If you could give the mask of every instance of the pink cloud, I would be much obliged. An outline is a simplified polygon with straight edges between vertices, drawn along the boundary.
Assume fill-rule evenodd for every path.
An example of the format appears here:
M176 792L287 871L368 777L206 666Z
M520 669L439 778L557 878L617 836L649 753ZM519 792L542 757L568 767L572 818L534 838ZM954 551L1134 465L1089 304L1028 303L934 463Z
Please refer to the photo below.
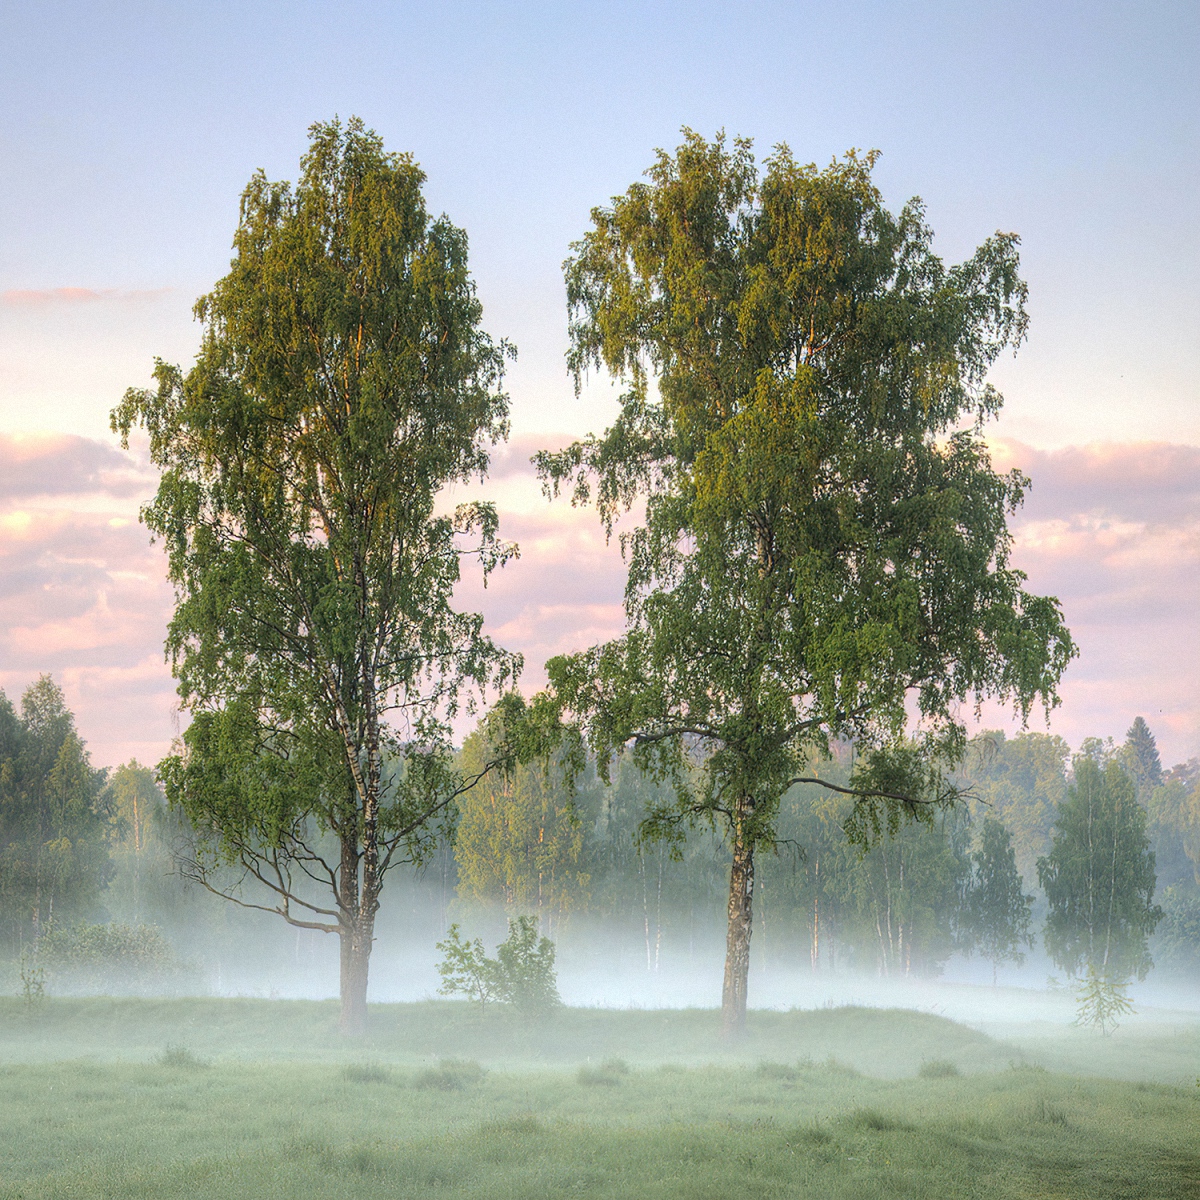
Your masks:
M1194 665L1200 655L1200 447L1161 445L1075 447L1048 453L1007 441L994 447L998 467L1019 466L1034 478L1029 502L1012 521L1015 563L1027 572L1032 591L1058 595L1082 656L1069 668L1051 727L1075 744L1088 735L1121 737L1135 715L1146 716L1168 764L1200 753L1200 698ZM98 764L113 765L132 756L157 762L178 731L173 682L162 658L162 643L173 602L161 552L137 521L137 506L151 495L156 479L144 459L82 437L0 437L0 684L13 698L43 670L62 683ZM486 590L468 573L457 594L460 605L482 612L490 636L526 657L525 689L543 685L545 659L620 635L625 565L616 542L607 543L594 511L541 501L528 459L537 448L562 446L566 437L524 436L497 451L491 480L499 486L502 535L520 543L521 557L493 576ZM989 708L989 724L1004 719Z
M1200 447L1169 443L1099 443L1044 452L1013 440L999 440L992 445L994 465L1004 470L1015 466L1032 478L1032 486L1017 520L1025 521L1063 516L1118 519L1156 523L1196 520L1200 511Z
M155 478L148 463L105 443L88 438L62 434L0 434L0 500L46 496L60 497L99 494L121 499L143 494L154 487Z
M48 306L74 306L104 302L119 302L155 300L170 293L174 289L166 288L135 290L107 289L94 289L78 287L61 287L46 289L16 289L0 292L0 306L11 308L34 308Z
M1200 692L1194 668L1200 647L1200 447L1162 443L1100 444L1044 452L1012 441L993 447L997 467L1017 466L1033 479L1028 501L1012 520L1014 563L1028 573L1031 591L1058 596L1081 654L1063 678L1063 705L1053 716L1053 727L1074 744L1090 735L1122 737L1136 715L1144 716L1157 736L1164 761L1178 761L1200 753Z

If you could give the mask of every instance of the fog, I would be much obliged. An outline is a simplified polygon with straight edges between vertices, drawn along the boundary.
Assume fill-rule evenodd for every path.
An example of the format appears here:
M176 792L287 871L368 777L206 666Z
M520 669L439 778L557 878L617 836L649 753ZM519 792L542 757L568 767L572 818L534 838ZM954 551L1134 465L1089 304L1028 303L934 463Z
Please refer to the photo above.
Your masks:
M937 978L886 978L871 970L810 968L807 946L784 940L761 922L752 947L749 1005L751 1009L818 1009L849 1005L906 1009L935 1014L1001 1035L1009 1027L1070 1028L1077 1017L1073 992L1038 946L1021 967L1000 967L993 987L991 964L979 958L952 957ZM549 929L556 942L559 993L569 1006L615 1009L719 1008L724 955L724 928L718 912L704 918L684 917L658 931L631 922L603 922L582 914L560 921ZM338 939L333 935L292 928L275 915L249 912L205 896L199 907L209 920L166 930L191 969L184 991L198 995L284 999L332 999L338 996ZM467 938L481 937L490 954L506 934L505 912L464 905L440 881L398 879L384 895L370 967L370 1003L415 1002L439 998L438 943L454 921ZM1134 982L1128 991L1136 1010L1123 1025L1200 1019L1200 981L1153 971L1144 982ZM65 985L59 994L89 990Z

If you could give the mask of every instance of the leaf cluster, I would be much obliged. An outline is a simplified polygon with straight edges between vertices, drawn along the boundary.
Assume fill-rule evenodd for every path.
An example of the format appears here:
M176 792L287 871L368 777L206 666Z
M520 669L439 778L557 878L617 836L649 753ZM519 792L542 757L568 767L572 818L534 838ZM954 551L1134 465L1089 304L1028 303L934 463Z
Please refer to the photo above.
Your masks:
M491 1002L510 1003L517 1012L527 1016L543 1015L560 1004L556 981L554 944L546 937L538 937L537 921L529 916L521 916L508 922L508 937L497 947L496 958L487 958L481 939L468 942L462 938L458 925L452 923L446 939L436 945L445 957L437 968L442 981L438 991L443 995L464 995L480 1004L482 1010Z
M1053 705L1058 677L1075 650L1054 600L1029 594L1011 562L1006 518L1024 498L1026 478L993 472L980 429L1002 402L985 375L1002 348L1019 346L1028 325L1015 234L996 234L964 263L947 268L937 256L918 200L890 214L871 178L876 156L851 154L823 169L800 164L781 146L758 168L749 141L706 140L689 131L675 154L660 153L646 179L592 214L592 227L566 262L573 372L604 369L631 385L611 429L537 461L549 493L568 486L576 503L595 501L608 530L641 498L646 519L622 537L629 564L626 636L548 665L552 693L604 756L631 742L643 766L678 783L681 809L707 816L750 803L750 840L770 842L777 798L814 752L826 753L831 739L850 738L862 746L864 802L851 832L875 835L895 819L885 792L904 775L908 811L947 797L940 772L915 771L902 746L911 705L920 717L921 755L944 766L963 752L959 705L997 695L1026 716L1036 700ZM699 795L687 786L689 758L704 762Z
M297 875L330 888L341 899L361 860L368 872L364 908L372 911L379 879L394 861L420 861L463 785L450 745L450 722L489 688L511 684L522 663L484 637L480 615L458 611L452 600L464 557L476 559L485 576L517 552L499 537L495 507L478 502L442 512L438 500L446 487L486 473L491 444L507 435L507 399L500 386L511 346L489 339L468 267L466 233L425 209L423 174L409 156L385 152L378 136L356 121L314 125L297 186L255 175L243 194L230 271L195 307L205 334L191 370L158 363L156 390L130 390L111 418L122 438L143 427L162 480L142 519L165 544L177 601L166 645L191 724L161 771L164 788L200 833L197 874L206 855L238 863L287 903ZM329 835L356 849L350 859L326 857L318 843Z

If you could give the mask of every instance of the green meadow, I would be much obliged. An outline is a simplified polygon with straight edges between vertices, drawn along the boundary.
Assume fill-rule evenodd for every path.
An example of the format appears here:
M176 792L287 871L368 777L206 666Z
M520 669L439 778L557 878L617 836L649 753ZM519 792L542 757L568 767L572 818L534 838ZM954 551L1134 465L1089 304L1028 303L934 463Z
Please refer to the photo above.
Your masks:
M51 999L30 1013L19 1001L0 1001L0 1197L290 1197L792 1197L1196 1197L1200 1189L1200 1024L1134 1023L1106 1039L1085 1031L1002 1040L931 1014L860 1008L751 1013L748 1037L734 1048L717 1040L718 1014L706 1010L632 1011L566 1009L535 1025L450 1002L374 1006L366 1040L341 1041L333 1003L289 1001Z

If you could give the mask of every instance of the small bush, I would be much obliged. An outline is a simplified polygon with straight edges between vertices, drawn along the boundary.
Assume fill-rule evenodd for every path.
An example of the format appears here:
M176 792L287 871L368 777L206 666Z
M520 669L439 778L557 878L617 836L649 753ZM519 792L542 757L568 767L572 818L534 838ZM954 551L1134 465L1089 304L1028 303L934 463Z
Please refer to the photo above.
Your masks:
M19 974L22 985L22 995L26 1011L31 1012L41 1007L46 998L46 976L45 969L36 963L27 951L22 953Z
M630 1069L627 1063L620 1059L612 1058L597 1066L584 1065L580 1067L577 1076L578 1082L586 1086L616 1086L620 1084L624 1077L628 1076Z
M190 1070L206 1068L210 1065L206 1060L198 1056L185 1046L172 1044L166 1047L158 1060L161 1065L169 1068Z
M926 1060L921 1063L918 1073L919 1077L925 1079L940 1079L958 1077L960 1072L956 1064L948 1060Z
M1033 1118L1036 1122L1062 1126L1069 1125L1064 1109L1042 1097L1038 1101L1033 1110Z
M791 1139L796 1144L825 1145L832 1141L832 1136L826 1128L814 1121L812 1124L801 1127L793 1132Z
M767 1061L760 1061L757 1066L757 1073L763 1078L785 1082L794 1081L798 1076L799 1072L798 1068L787 1064Z
M178 958L172 946L154 925L86 924L52 926L43 936L39 946L40 967L45 969L45 980L59 989L75 992L100 992L110 994L135 994L167 990L187 984L194 974L194 968Z
M555 946L547 937L538 937L536 920L527 915L508 922L509 937L497 947L497 959L487 958L481 941L465 942L457 925L452 925L445 940L436 944L445 957L437 967L443 981L438 990L443 995L462 994L476 1000L484 1010L489 1002L504 1001L525 1016L544 1016L562 1004L556 986Z
M382 1065L371 1063L363 1064L348 1064L341 1071L342 1078L349 1082L366 1084L373 1083L391 1083L393 1078L391 1071Z
M813 1065L810 1069L822 1071L829 1074L845 1078L862 1078L862 1073L854 1067L841 1061L831 1054L824 1062Z
M481 1082L486 1072L478 1063L472 1060L461 1060L451 1059L442 1061L435 1067L427 1069L418 1074L412 1083L414 1087L424 1090L456 1091Z
M913 1128L907 1124L874 1109L864 1108L857 1108L847 1119L847 1123L854 1129L878 1132L904 1131Z

